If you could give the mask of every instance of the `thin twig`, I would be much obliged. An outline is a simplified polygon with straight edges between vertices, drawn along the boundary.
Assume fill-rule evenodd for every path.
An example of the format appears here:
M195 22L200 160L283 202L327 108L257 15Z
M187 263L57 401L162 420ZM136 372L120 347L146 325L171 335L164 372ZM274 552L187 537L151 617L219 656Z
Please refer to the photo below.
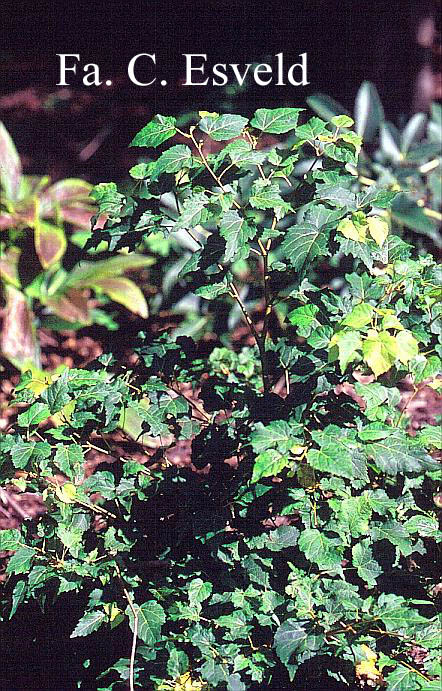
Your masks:
M403 408L397 422L396 427L399 427L406 412L409 406L413 400L420 391L419 387L415 387L415 389L406 403Z
M289 396L290 392L290 383L289 372L287 368L284 368L284 373L285 381L287 396Z
M217 183L223 192L228 193L222 182L220 178L218 177L209 164L202 150L202 144L198 143L194 136L192 131L190 135L192 141L197 149L200 156L202 162L210 174ZM235 200L233 200L233 204L239 209L241 208L239 203Z
M130 691L135 691L134 676L134 672L136 651L138 632L138 624L139 618L132 599L128 591L125 586L118 564L115 564L116 571L125 597L133 615L134 619L132 642L131 650L129 675Z
M270 293L270 279L268 261L268 254L271 247L271 240L270 238L265 248L262 242L258 240L259 247L260 247L263 260L263 275L264 287L265 313L262 334L262 339L264 344L267 337L270 317L272 312L272 307ZM272 230L276 225L276 218L274 218L272 225Z
M202 415L207 422L211 422L211 417L198 403L187 396L177 388L176 388L168 384L168 388L175 393L181 396L198 412Z
M259 351L262 370L262 376L264 392L268 392L270 389L270 379L268 375L264 340L257 330L244 304L234 283L232 282L229 287L231 296L235 299L240 308L254 338Z

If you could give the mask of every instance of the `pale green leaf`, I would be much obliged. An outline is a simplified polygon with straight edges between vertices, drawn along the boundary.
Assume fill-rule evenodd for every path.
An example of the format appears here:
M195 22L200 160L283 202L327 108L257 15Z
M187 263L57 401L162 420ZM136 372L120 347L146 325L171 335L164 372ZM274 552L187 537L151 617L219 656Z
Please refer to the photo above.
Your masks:
M145 126L133 139L130 145L132 146L149 147L156 147L175 135L176 131L176 119L173 117L160 115L156 115L154 119Z
M417 341L409 330L403 330L395 336L395 338L397 345L397 358L405 365L414 357L419 353L419 346Z
M331 133L327 128L327 123L321 119L316 117L313 117L305 124L296 128L296 135L299 139L304 140L314 140L320 135L325 134L330 135Z
M300 112L305 109L291 108L279 108L273 109L261 108L256 111L250 123L255 128L267 133L280 134L285 133L296 128Z
M161 627L165 622L166 618L165 613L162 607L158 602L152 600L146 602L140 606L135 604L134 607L138 620L138 636L147 646L152 646L160 640L161 634ZM132 631L134 631L134 615L131 608L128 606L125 613L129 616L129 624Z
M226 241L226 248L224 256L224 261L231 262L239 258L244 259L248 257L250 250L248 243L256 234L256 229L248 224L244 218L240 216L236 210L230 210L225 212L221 220L220 230L220 234Z
M288 455L283 455L275 449L270 449L259 454L255 460L251 482L253 483L257 482L260 478L275 476L290 464L289 457Z
M354 120L350 117L346 115L337 115L331 118L331 123L337 127L340 128L342 127L347 128L352 127L354 124Z
M356 567L359 577L372 587L376 585L376 580L382 572L382 569L378 563L373 557L370 545L370 539L366 538L352 547L352 555L353 565Z
M348 314L342 322L342 324L350 327L356 329L362 328L370 323L373 317L374 313L374 309L370 304L366 303L360 303L354 307L352 311Z
M340 368L342 373L344 372L349 363L359 358L359 352L362 348L362 341L358 332L346 330L345 331L341 331L333 335L329 343L329 363L339 359Z
M212 591L212 584L209 582L205 582L199 578L194 578L189 584L188 592L189 602L191 606L195 605L195 604L204 602L210 595Z
M18 549L20 547L21 535L19 530L15 529L6 529L4 530L0 530L0 551L10 551Z
M103 611L95 610L87 613L80 619L70 637L71 638L86 636L97 630L101 626L105 619L106 615Z
M217 141L227 140L239 136L247 124L248 123L248 119L239 115L225 114L227 115L213 116L206 116L198 124L199 129L207 134L213 139Z

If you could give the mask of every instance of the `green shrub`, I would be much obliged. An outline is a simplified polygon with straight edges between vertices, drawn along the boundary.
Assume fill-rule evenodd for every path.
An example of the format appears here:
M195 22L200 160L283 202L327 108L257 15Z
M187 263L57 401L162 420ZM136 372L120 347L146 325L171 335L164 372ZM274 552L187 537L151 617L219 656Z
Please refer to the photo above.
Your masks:
M48 511L37 519L0 534L0 549L14 552L7 566L9 579L2 596L5 619L34 598L44 605L48 595L87 593L87 605L71 636L104 636L105 629L130 626L134 643L97 683L99 689L130 688L217 688L230 690L296 687L311 663L350 688L365 681L399 691L439 689L439 628L436 614L437 546L440 538L433 499L440 473L429 451L441 448L440 430L427 424L413 438L407 434L408 410L399 410L401 380L411 375L415 396L425 384L440 388L440 269L430 255L415 257L411 246L389 231L387 211L396 191L374 186L360 192L354 172L362 142L345 115L328 123L316 117L298 125L299 108L259 109L250 121L238 115L204 114L198 124L179 132L174 118L158 115L133 140L135 146L155 148L168 142L156 159L131 171L138 181L132 195L122 194L112 182L95 187L94 198L109 217L104 229L93 231L89 247L107 240L111 249L136 248L146 234L188 232L196 248L180 272L193 293L214 308L220 304L240 311L256 344L240 348L226 336L207 356L207 344L185 336L138 337L135 364L118 363L110 353L86 370L67 370L36 396L31 373L23 374L15 402L25 404L11 433L1 439L1 480L42 495ZM152 466L118 454L113 435L129 415L139 421L139 432L157 448ZM321 276L335 255L346 258L348 272L338 293ZM84 478L85 454L97 447L117 459ZM187 441L191 466L179 468L167 458ZM221 143L218 153L205 155L202 135ZM278 143L261 149L262 134L271 134ZM264 307L257 317L249 308L260 300ZM245 259L250 265L249 273L237 269ZM300 174L299 163L315 158ZM177 133L185 143L171 142Z

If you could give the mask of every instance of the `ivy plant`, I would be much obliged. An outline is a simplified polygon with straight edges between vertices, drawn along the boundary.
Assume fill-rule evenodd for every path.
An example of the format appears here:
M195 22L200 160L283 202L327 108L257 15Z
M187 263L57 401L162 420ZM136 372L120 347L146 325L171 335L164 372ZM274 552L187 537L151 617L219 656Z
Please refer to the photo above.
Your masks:
M47 512L15 529L0 531L0 550L11 552L2 599L5 620L35 597L44 607L49 592L56 598L65 592L85 603L83 615L72 627L71 638L104 636L116 627L129 627L133 642L98 680L98 689L228 689L294 688L311 665L325 665L321 684L334 677L344 688L367 684L399 691L439 689L437 589L439 466L433 454L442 447L439 428L426 425L412 438L407 432L409 408L400 405L400 382L408 376L416 394L425 386L441 388L441 272L431 255L417 256L411 246L390 231L387 212L396 191L376 186L361 192L354 172L362 142L349 116L337 116L329 123L315 116L299 124L300 108L259 109L250 120L239 115L204 113L186 131L178 128L174 117L158 115L134 137L132 145L160 151L153 159L130 170L135 182L132 194L119 191L116 183L100 183L93 192L101 213L109 215L105 227L93 231L88 246L106 241L111 251L134 249L147 234L186 232L196 245L180 273L190 290L221 316L229 306L239 311L249 331L250 344L242 347L225 335L215 347L185 336L139 334L131 364L118 362L110 352L85 370L67 370L37 389L31 373L24 373L14 395L22 409L15 424L0 441L2 483L42 496ZM155 449L147 464L121 453L115 435L129 415L138 421L140 439ZM347 271L338 291L322 275L337 254L346 258ZM97 448L110 462L85 475L85 459ZM188 449L184 465L171 462L178 449ZM205 153L206 137L218 144L217 153ZM275 138L272 146L261 146L267 133ZM246 261L250 271L237 270Z

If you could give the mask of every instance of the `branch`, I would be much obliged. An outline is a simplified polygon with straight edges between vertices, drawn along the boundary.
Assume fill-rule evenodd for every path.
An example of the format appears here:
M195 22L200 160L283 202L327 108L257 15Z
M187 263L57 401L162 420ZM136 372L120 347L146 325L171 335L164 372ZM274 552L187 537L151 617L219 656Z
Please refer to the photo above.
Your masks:
M229 287L230 289L229 295L234 298L239 306L248 325L257 345L259 352L262 370L263 389L265 393L270 391L270 380L267 368L264 338L258 332L242 300L234 283L232 282Z
M134 624L131 650L129 675L130 691L135 691L134 676L135 658L138 633L138 624L139 618L132 599L128 591L125 586L118 564L115 562L115 566L117 573L125 598L127 601L134 618Z
M196 141L192 130L190 136L201 158L202 163L206 168L210 174L224 193L227 193L227 191L223 184L221 180L212 169L209 164L202 150L202 145ZM239 209L241 208L240 204L235 200L233 200L233 204Z

